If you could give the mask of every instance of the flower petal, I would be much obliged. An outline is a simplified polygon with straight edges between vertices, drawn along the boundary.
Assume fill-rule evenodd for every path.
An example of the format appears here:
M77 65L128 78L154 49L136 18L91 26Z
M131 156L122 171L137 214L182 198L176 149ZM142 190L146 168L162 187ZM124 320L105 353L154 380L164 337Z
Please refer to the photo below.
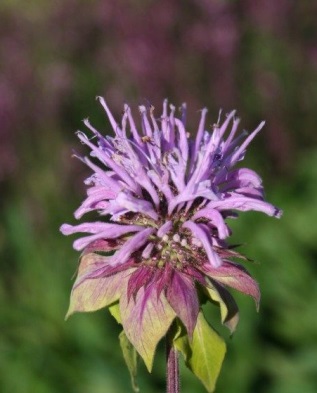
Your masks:
M172 226L172 221L167 221L158 229L157 234L157 236L161 238L171 230Z
M205 124L206 116L208 111L205 107L201 112L201 116L199 125L195 141L195 144L192 150L191 159L191 173L194 168L195 170L195 165L198 153L203 137L205 129Z
M76 225L64 224L59 228L64 235L68 235L80 232L81 233L92 233L94 234L102 232L107 232L108 234L105 238L111 239L116 238L124 234L131 232L135 232L143 230L144 228L143 226L135 225L123 225L101 222L88 222Z
M107 206L108 200L116 197L117 193L112 189L108 189L102 185L97 187L92 187L87 190L88 196L74 213L75 218L77 219L81 218L84 214L93 210L101 208Z
M230 190L237 188L246 187L252 187L258 189L262 187L262 179L253 171L249 169L245 168L238 168L224 175L223 179L218 179L218 183L224 182L224 187L221 188L222 192Z
M282 214L281 210L269 203L256 199L248 197L240 196L233 196L235 197L230 197L220 200L216 201L212 201L208 203L207 207L220 210L220 211L227 210L232 210L249 211L251 210L260 211L270 216L274 216L275 217L280 218Z
M199 225L191 221L187 221L181 226L190 230L196 238L200 240L203 245L210 263L214 268L218 268L222 263L221 259L219 257L216 252L212 249L212 245L205 232Z
M157 220L158 216L153 207L152 203L142 199L139 199L131 195L130 193L120 192L117 197L116 199L116 203L120 206L121 206L130 211L135 212L140 212L150 217L155 220Z
M235 150L231 158L230 163L231 165L235 165L234 164L242 159L244 155L244 153L247 147L263 127L265 125L265 121L262 121L259 125L245 140L238 149Z
M76 240L73 244L74 249L78 250L82 250L94 241L101 239L114 239L128 233L134 233L132 232L142 231L144 227L136 225L122 225L114 224L99 222L93 223L84 223L74 226L67 224L63 224L60 229L64 235L68 235L80 232L84 232L93 233L93 235L83 237Z
M229 230L220 212L215 209L209 208L204 208L195 213L194 215L191 219L196 220L203 217L208 219L212 221L210 222L216 227L218 231L218 235L220 239L224 239L228 237L230 234Z
M154 228L148 228L144 230L131 237L130 239L126 241L122 247L111 257L110 264L113 266L119 265L124 263L127 262L130 257L132 253L139 249L147 242L149 237L155 230Z

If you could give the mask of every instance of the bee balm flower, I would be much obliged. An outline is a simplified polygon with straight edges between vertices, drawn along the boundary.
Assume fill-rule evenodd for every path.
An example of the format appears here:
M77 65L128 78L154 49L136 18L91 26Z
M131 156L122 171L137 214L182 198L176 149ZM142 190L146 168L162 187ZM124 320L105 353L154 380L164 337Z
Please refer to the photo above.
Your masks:
M258 285L242 266L231 258L245 258L227 245L226 240L231 234L225 218L236 216L238 211L256 210L279 218L281 211L264 200L261 179L254 171L246 168L236 168L236 164L244 158L246 148L263 126L264 121L249 135L244 132L236 136L239 120L233 111L226 116L223 123L214 125L211 131L206 131L205 123L207 110L203 108L196 136L190 135L185 124L185 104L181 109L181 119L175 116L175 107L164 101L162 115L158 121L154 116L154 108L139 107L140 115L140 128L136 126L129 106L125 105L120 125L116 122L103 98L98 97L110 121L115 136L103 136L85 119L85 124L92 133L92 138L79 131L77 136L91 151L91 159L84 157L79 158L92 169L92 174L86 181L87 197L74 214L78 220L87 212L96 211L100 221L83 223L76 225L63 224L61 228L62 233L66 235L81 233L85 235L74 241L74 249L83 251L77 279L73 288L68 315L80 311L92 311L108 306L112 307L117 318L122 324L127 337L151 369L154 352L158 341L165 335L174 319L181 321L189 337L193 336L200 309L200 299L210 299L220 303L222 320L233 332L238 319L237 307L226 287L230 287L253 297L258 304L260 295Z

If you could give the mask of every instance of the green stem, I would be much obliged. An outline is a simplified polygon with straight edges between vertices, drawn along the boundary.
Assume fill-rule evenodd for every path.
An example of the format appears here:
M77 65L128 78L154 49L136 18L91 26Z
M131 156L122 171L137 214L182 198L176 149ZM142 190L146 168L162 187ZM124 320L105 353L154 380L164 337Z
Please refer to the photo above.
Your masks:
M180 393L180 385L179 370L178 357L178 353L176 349L173 345L173 338L174 334L173 335L172 326L167 333L166 338L166 376L167 386L166 393Z

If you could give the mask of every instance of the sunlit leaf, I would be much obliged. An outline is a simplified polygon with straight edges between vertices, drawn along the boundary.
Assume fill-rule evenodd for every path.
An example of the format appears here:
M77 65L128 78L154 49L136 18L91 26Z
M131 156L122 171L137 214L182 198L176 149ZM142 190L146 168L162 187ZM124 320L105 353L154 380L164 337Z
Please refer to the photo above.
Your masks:
M198 317L196 326L193 335L193 340L190 342L187 335L183 334L179 335L179 331L177 332L178 336L174 341L175 347L183 354L186 364L191 371L199 378L206 388L208 392L214 392L216 381L220 372L226 350L226 346L224 341L211 327L205 319L201 311Z
M124 331L122 331L119 336L120 345L122 350L124 359L126 363L130 374L132 387L134 392L139 392L139 388L136 381L137 373L137 352L135 348L128 339Z
M221 316L221 320L224 325L228 327L231 333L234 332L239 321L239 312L238 307L234 299L231 294L227 290L217 283L211 280L207 280L209 285L205 287L205 289L211 299L219 304Z
M173 331L174 331L174 339L173 343L175 348L182 354L186 363L191 356L192 352L191 348L189 344L189 340L187 332L185 328L177 318L175 323Z
M120 309L119 302L116 302L108 307L108 309L110 313L115 319L118 322L116 323L122 324L120 312Z

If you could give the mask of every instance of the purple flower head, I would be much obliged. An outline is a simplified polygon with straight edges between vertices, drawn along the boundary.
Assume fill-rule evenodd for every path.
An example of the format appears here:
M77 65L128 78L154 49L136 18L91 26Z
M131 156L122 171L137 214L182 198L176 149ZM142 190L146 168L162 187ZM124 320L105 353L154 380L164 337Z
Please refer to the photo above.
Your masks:
M91 158L79 157L91 169L93 174L86 180L87 197L74 214L78 220L86 213L97 210L99 221L82 223L78 225L62 224L61 231L66 235L81 233L85 235L74 241L74 249L83 251L77 279L72 292L68 315L80 311L93 311L107 306L122 325L129 340L143 358L150 370L157 342L166 334L173 320L177 319L186 330L189 338L193 336L200 308L201 299L216 301L220 306L222 320L233 332L238 321L238 308L226 287L231 287L253 297L258 305L260 295L258 285L242 266L231 258L247 259L225 243L231 232L226 222L226 217L235 217L238 211L256 210L280 218L281 211L264 200L261 178L253 171L246 168L236 168L236 164L243 160L247 147L263 126L263 121L252 133L236 135L239 123L234 111L228 114L208 131L205 126L207 110L202 110L196 137L189 133L185 125L186 105L180 107L180 117L176 117L176 108L164 100L162 116L158 119L154 117L154 107L139 106L141 126L137 128L129 106L125 105L121 125L116 122L103 98L97 97L110 121L115 135L105 137L86 120L84 122L91 132L92 137L78 131L78 138L91 149Z

